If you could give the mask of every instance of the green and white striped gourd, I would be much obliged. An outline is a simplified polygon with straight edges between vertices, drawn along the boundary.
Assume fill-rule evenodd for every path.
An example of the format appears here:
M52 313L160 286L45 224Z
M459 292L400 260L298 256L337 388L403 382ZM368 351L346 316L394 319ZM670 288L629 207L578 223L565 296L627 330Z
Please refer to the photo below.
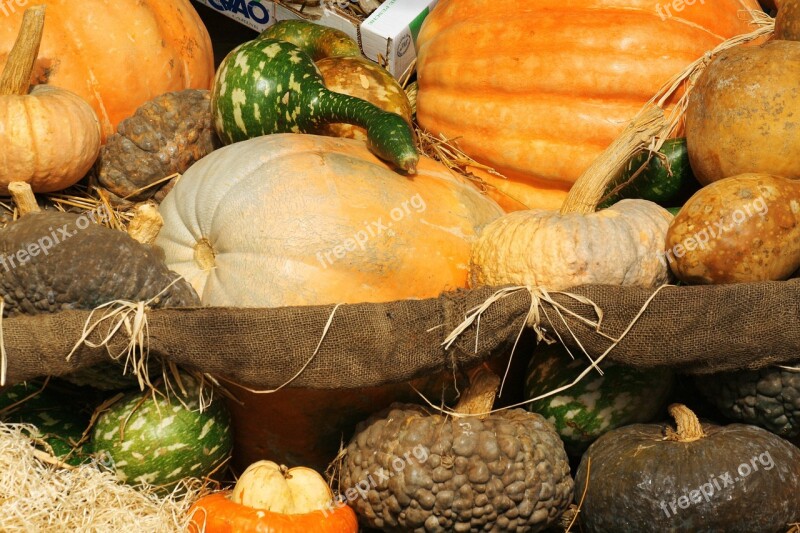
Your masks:
M419 157L409 125L397 114L384 111L365 100L328 90L319 71L310 56L294 44L273 39L258 38L243 44L231 51L221 64L216 75L212 92L212 110L217 133L223 143L230 144L259 136L277 133L315 133L323 125L330 123L345 123L357 125L367 130L368 146L377 156L410 173L415 171Z
M673 375L670 370L654 369L643 370L617 365L605 361L600 364L604 376L593 370L574 386L558 394L528 404L526 409L540 414L553 424L564 442L567 452L574 457L582 454L591 443L609 430L634 423L650 422L663 411L672 389ZM577 355L574 360L560 344L537 346L529 365L526 382L526 399L535 398L573 382L589 365L589 360Z
M193 377L181 376L187 394L177 399L173 390L168 397L162 388L154 394L150 391L130 393L114 404L98 418L93 430L92 445L96 461L114 470L120 480L132 485L145 484L157 486L168 486L188 477L202 477L210 475L230 456L233 442L229 414L223 399L217 398L200 413L200 389Z

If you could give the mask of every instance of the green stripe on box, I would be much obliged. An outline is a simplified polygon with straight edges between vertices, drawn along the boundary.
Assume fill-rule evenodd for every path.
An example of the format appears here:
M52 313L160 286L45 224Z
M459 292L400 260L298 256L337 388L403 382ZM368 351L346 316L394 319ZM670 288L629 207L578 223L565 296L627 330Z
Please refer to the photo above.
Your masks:
M427 6L415 19L410 22L409 27L412 37L413 41L416 47L417 38L421 27L424 20L430 12L430 10Z

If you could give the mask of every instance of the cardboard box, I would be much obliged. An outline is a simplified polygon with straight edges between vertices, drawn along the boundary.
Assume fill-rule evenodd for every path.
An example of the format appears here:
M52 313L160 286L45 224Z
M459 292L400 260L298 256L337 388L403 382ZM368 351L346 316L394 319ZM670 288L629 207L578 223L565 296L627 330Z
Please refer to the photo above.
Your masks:
M273 2L266 0L194 0L197 2L207 6L235 20L251 29L260 32L275 23L275 6Z
M384 65L395 77L401 77L412 64L416 56L415 41L424 18L439 0L387 0L365 20L361 21L338 8L335 2L325 2L325 7L302 11L287 3L273 2L269 0L195 0L225 14L252 29L260 31L280 20L295 19L305 19L341 30L358 42L365 57Z

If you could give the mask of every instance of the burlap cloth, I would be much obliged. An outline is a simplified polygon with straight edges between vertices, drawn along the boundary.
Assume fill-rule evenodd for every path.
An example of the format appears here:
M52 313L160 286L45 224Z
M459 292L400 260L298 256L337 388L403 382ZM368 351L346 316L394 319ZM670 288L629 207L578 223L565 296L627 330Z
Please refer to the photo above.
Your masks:
M340 305L331 318L334 305L268 309L242 308L196 308L147 310L150 353L250 387L265 389L281 386L310 360L304 371L290 385L294 387L342 389L406 381L446 369L470 366L509 349L525 324L531 305L531 294L523 288L489 305L478 322L464 330L448 350L442 341L462 323L470 310L484 303L497 289L487 287L444 294L436 299L396 301L391 303ZM551 336L560 336L570 347L577 347L576 338L594 358L603 353L628 327L629 331L608 354L607 359L638 367L667 366L688 373L698 374L758 367L797 360L800 353L800 280L729 285L662 288L642 311L653 290L627 287L593 286L578 287L568 292L589 299L604 311L600 332L564 310L592 319L596 318L593 307L560 293L552 296L553 302L542 302L540 324ZM44 375L62 375L109 358L109 352L118 354L130 340L124 330L117 333L106 348L81 345L67 362L66 356L80 337L90 312L69 311L56 314L7 318L2 323L8 384ZM97 342L106 328L101 326L90 338ZM560 304L564 309L559 314L553 304Z

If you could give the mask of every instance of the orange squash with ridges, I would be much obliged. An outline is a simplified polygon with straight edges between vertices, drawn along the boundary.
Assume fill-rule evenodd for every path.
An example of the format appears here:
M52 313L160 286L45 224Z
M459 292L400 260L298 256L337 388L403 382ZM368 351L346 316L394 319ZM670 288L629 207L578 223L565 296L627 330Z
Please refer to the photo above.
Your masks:
M417 116L421 125L435 134L457 139L461 148L470 156L504 174L509 180L489 179L492 184L530 207L559 208L570 186L666 81L727 38L756 29L742 10L760 10L756 0L718 0L683 4L680 12L665 0L540 0L523 4L510 0L442 0L425 20L418 39L418 82Z
M79 95L93 107L101 123L103 139L114 132L118 123L134 113L140 105L163 93L190 88L209 89L214 73L213 54L209 34L189 0L118 0L114 2L95 0L34 0L26 3L25 7L44 4L47 8L44 36L31 81L36 84L46 83L69 90ZM20 25L24 8L13 2L3 2L4 6L0 11L0 69L4 65Z

